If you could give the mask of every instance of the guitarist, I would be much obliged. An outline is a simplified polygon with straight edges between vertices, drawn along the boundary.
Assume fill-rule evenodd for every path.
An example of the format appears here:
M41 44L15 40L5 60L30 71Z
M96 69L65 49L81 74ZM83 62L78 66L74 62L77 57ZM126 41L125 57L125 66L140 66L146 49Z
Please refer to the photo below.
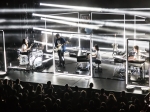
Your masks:
M66 49L66 45L65 47L66 42L64 38L60 37L59 33L58 35L57 33L56 36L55 47L59 50L57 51L58 53L59 59L59 63L58 67L62 67L65 68L65 64L64 66L65 62L64 57L64 53Z

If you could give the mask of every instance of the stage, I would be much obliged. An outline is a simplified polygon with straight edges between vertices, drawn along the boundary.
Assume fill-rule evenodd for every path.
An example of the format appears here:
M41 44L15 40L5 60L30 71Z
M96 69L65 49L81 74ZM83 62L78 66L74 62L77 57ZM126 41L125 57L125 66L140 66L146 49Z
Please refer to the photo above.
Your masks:
M116 75L114 75L114 71L118 66L118 64L114 64L114 60L111 51L101 51L102 55L102 64L100 65L102 69L102 72L97 72L93 74L93 77L89 77L89 71L84 71L84 75L75 73L75 67L77 63L75 57L70 57L68 56L68 52L65 53L65 58L66 62L65 64L65 68L56 67L56 71L59 70L58 73L63 73L61 74L53 74L53 65L54 67L52 60L44 61L45 63L42 68L39 68L35 70L31 71L32 70L16 69L9 69L9 66L8 69L9 70L6 76L1 76L1 79L7 79L16 80L18 77L21 81L25 82L29 82L42 83L46 84L46 82L50 80L51 81L53 85L62 85L69 84L69 86L73 87L77 86L83 88L87 88L89 85L89 83L93 82L94 86L94 89L98 89L99 91L102 87L103 88L110 91L115 91L119 92L125 90L126 92L125 76L121 76L120 74ZM137 89L136 88L133 92L133 93L142 94L142 91ZM14 65L15 66L17 67L17 62L15 61L11 63L13 68ZM56 58L56 63L58 60L56 56ZM56 65L57 67L57 62Z
M51 73L47 73L33 72L33 73L31 72L27 73L29 72L17 71L12 71L14 70L10 71L6 76L1 76L1 79L7 79L16 80L18 78L22 81L27 82L31 82L42 83L46 84L49 80L51 81L53 85L62 85L69 84L69 86L73 87L77 86L82 88L86 88L89 87L89 83L92 82L94 83L94 89L96 89L100 90L101 88L105 88L107 90L112 91L110 90L115 91L119 91L117 92L125 90L125 81L114 80L110 79L100 78L91 78L81 77L71 76L59 75L55 75L55 76Z

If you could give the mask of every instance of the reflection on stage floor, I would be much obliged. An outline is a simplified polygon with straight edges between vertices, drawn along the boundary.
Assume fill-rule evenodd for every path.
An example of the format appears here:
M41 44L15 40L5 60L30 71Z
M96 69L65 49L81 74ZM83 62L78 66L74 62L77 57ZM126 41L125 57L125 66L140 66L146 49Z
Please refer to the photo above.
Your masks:
M118 66L113 63L113 59L111 53L112 52L108 52L104 51L106 52L102 52L102 64L100 65L102 69L102 72L96 72L93 77L93 78L86 77L80 78L82 77L76 78L78 77L74 78L73 76L69 77L65 76L67 74L74 74L74 76L80 75L87 76L88 76L90 72L88 71L79 71L81 72L77 74L76 68L77 62L77 61L76 57L70 57L68 52L65 53L65 59L66 63L65 64L65 68L59 67L57 67L58 58L57 54L55 54L56 58L55 61L56 63L55 68L58 73L63 73L63 75L59 75L55 76L53 74L53 67L54 69L53 61L52 59L48 61L44 61L43 59L44 62L42 67L38 67L35 71L16 70L11 70L7 73L9 74L3 77L6 78L16 80L16 78L20 78L22 81L33 82L46 83L46 81L51 80L53 84L60 85L64 85L67 83L68 83L73 86L77 84L80 87L88 87L89 82L94 82L95 84L95 88L97 89L101 89L102 87L106 89L119 91L124 90L125 90L125 77L121 77L120 75L116 76L113 76L114 69ZM18 66L19 63L18 60L15 60L11 62L12 67ZM138 78L138 76L136 76L132 75L131 78L133 80ZM49 59L49 58L48 54L44 59ZM132 82L132 84L140 84L137 82ZM110 87L110 83L112 84Z
M49 60L48 59L51 57L47 55L50 55L48 54L42 59L44 59L43 61L43 65L34 70L34 71L38 72L49 73L54 73L54 67L56 71L56 72L66 74L73 74L77 76L78 75L89 76L90 74L90 70L84 70L86 71L78 69L77 64L78 64L77 62L77 58L75 57L70 57L69 52L66 52L65 55L65 68L61 67L58 67L58 56L56 52L55 55L55 68L53 64L53 59ZM102 53L102 63L100 65L101 69L102 67L102 72L94 72L93 75L94 78L112 79L119 80L123 80L126 78L118 76L113 76L114 69L115 69L117 65L114 65L112 55L111 55L112 53L111 52L101 51ZM18 60L15 60L11 62L12 68L14 67L18 67L19 69L17 70L24 68L25 70L26 66L22 67L23 66L18 66L19 64ZM94 66L98 66L94 63L93 64ZM49 61L46 61L47 59Z

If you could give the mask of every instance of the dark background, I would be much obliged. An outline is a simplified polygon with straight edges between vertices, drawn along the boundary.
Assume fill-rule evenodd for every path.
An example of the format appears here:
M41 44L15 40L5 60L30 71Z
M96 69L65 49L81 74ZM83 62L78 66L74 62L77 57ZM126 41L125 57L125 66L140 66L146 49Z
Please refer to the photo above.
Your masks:
M32 17L32 13L35 11L31 12L29 12L23 11L25 12L20 12L14 13L13 11L14 9L18 9L19 10L24 8L25 9L34 8L32 9L49 8L51 11L51 9L52 8L39 6L39 3L42 2L60 4L68 5L83 6L93 7L112 8L149 8L150 6L150 1L148 0L1 0L0 3L0 19L6 19L6 22L0 22L0 30L4 30L5 32L6 46L12 48L21 46L21 43L22 39L27 37L28 36L30 40L37 39L35 40L43 41L43 38L41 38L42 34L41 35L40 31L34 31L32 28L32 26L37 26L44 25L44 22L40 21L41 22L33 22L31 23L26 21L32 19L38 20L41 18L36 17ZM25 22L16 22L18 23L12 22L7 22L7 21L8 20L13 20L11 19L24 20L25 20ZM12 11L5 13L7 12L2 12L3 9L11 9ZM111 45L110 44L106 45L105 43L101 43L101 45L103 45L107 47ZM108 32L101 31L99 32L98 30L98 33L110 33ZM108 18L108 16L100 16L103 18ZM53 23L49 23L49 25L56 25ZM145 32L147 36L148 34L149 36L149 32ZM100 18L95 16L95 19L99 19ZM85 42L81 42L86 45L87 45L85 40ZM51 12L48 12L46 13L51 14ZM131 16L127 18L133 18ZM118 18L123 18L119 16ZM97 33L97 31L95 31L93 32ZM115 15L114 18L115 19L116 19ZM52 13L57 13L55 12L54 12ZM110 17L113 18L113 16Z

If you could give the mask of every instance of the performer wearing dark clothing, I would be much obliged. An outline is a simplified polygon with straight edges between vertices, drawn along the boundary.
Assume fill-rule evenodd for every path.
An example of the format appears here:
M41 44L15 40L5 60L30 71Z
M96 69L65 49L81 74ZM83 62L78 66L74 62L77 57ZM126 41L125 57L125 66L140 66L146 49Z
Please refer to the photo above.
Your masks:
M65 64L64 58L64 54L66 47L65 48L66 41L64 40L65 39L59 36L61 35L57 34L56 33L56 37L55 46L57 50L59 58L59 63L58 67L65 67L64 63Z

